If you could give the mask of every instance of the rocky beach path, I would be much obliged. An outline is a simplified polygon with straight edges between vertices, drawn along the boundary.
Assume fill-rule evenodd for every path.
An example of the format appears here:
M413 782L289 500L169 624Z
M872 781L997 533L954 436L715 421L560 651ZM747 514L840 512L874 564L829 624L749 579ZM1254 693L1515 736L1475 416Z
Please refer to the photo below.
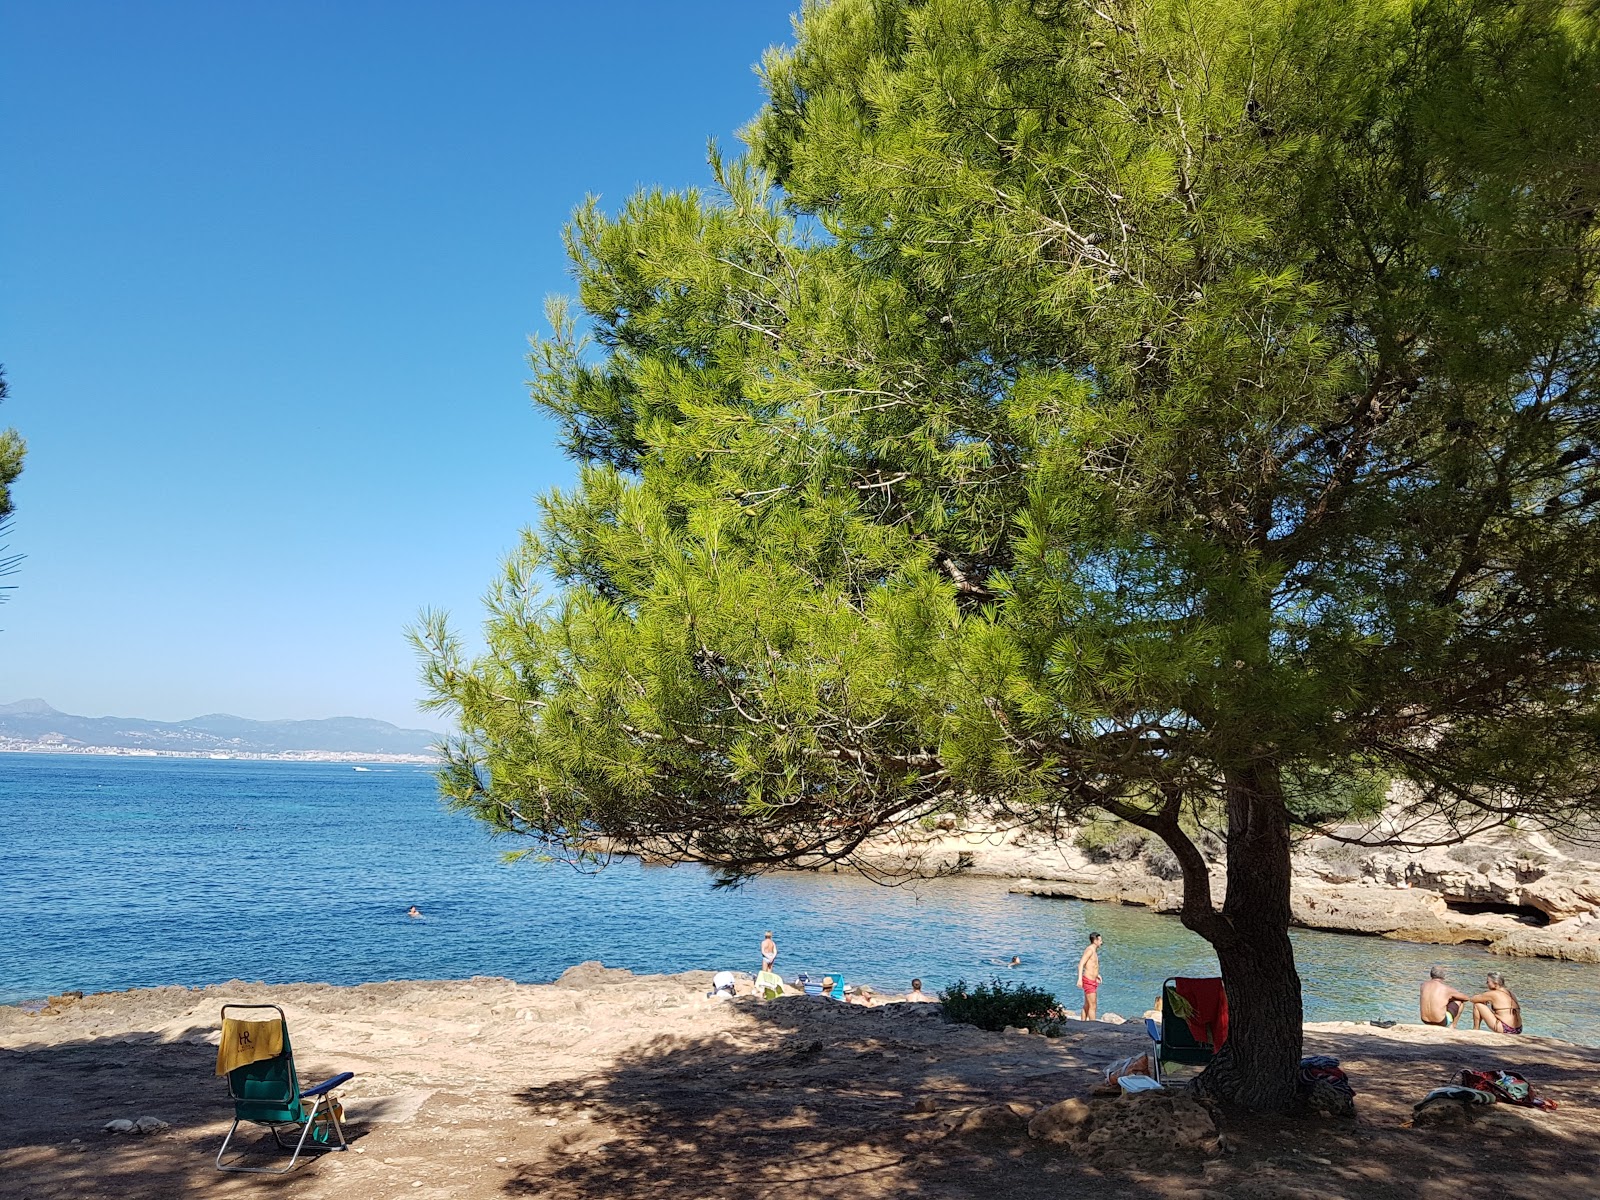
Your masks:
M709 975L646 977L585 963L548 986L499 980L155 989L94 995L43 1016L1 1007L0 1196L33 1198L219 1196L462 1198L537 1196L568 1200L676 1195L696 1197L1054 1197L1090 1189L1098 1197L1253 1197L1268 1200L1398 1197L1591 1198L1600 1161L1600 1050L1539 1038L1332 1023L1308 1027L1308 1051L1339 1056L1357 1090L1357 1118L1223 1119L1219 1135L1206 1116L1141 1109L1128 1124L1119 1100L1095 1100L1099 1133L1086 1139L1047 1113L1063 1099L1088 1099L1106 1064L1145 1046L1141 1026L1073 1023L1059 1040L945 1024L936 1006L906 1004L864 1009L801 997L768 1002L706 1000ZM280 1002L286 1009L303 1076L355 1070L345 1094L354 1149L304 1161L286 1178L218 1174L211 1164L232 1112L213 1072L219 1005L226 1000ZM1410 1129L1411 1104L1467 1066L1513 1068L1561 1105L1553 1114L1502 1106L1478 1121ZM151 1116L168 1126L142 1136L103 1133L107 1121Z

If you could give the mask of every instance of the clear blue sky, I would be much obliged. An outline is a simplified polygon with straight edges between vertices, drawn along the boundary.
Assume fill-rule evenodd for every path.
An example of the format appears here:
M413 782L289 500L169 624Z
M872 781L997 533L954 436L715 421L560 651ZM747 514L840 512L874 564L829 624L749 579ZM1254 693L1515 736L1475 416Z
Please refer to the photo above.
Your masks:
M174 719L220 710L257 718L363 715L428 727L402 629L425 604L450 609L459 626L477 627L480 595L544 489L574 474L527 398L526 337L541 331L543 298L570 289L560 228L587 192L614 209L638 186L704 184L707 138L728 144L762 101L752 67L766 46L789 39L791 0L595 3L52 2L0 3L0 180L0 355L12 387L0 424L17 426L31 446L8 547L27 556L0 616L0 703L38 695L64 711Z

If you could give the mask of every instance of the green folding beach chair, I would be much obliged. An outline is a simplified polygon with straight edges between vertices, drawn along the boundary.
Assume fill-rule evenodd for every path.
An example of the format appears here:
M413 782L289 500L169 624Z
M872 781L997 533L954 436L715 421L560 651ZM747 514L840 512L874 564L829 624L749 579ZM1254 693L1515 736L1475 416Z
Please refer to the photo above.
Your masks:
M249 1025L269 1023L228 1015L232 1012L269 1009L276 1013L281 1035L281 1049L275 1054L227 1071L229 1093L236 1115L215 1160L218 1170L257 1173L285 1173L293 1168L309 1140L327 1149L345 1151L348 1147L340 1119L341 1108L332 1091L354 1077L352 1072L343 1072L311 1088L301 1089L283 1011L278 1005L265 1004L247 1005L232 1004L222 1006L223 1038L238 1029L238 1021ZM279 1149L294 1149L288 1164L278 1168L241 1166L238 1159L225 1164L223 1158L241 1122L268 1125ZM300 1129L298 1141L286 1143L281 1135L284 1127ZM337 1145L326 1144L337 1138Z
M1173 1064L1204 1067L1212 1061L1216 1052L1214 1047L1195 1038L1186 1020L1174 1013L1177 978L1168 978L1163 987L1162 1020L1146 1019L1147 1032L1155 1044L1151 1054L1154 1076L1158 1081L1162 1079L1164 1064Z

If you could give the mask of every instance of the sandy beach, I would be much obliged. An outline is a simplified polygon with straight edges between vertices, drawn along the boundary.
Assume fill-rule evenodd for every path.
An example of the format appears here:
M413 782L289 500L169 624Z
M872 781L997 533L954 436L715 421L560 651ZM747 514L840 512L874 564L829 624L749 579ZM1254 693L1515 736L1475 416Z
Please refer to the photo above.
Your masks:
M615 1198L652 1196L1043 1197L1091 1191L1098 1197L1236 1196L1272 1200L1348 1197L1592 1198L1599 1159L1600 1051L1553 1040L1424 1028L1329 1023L1307 1026L1307 1051L1340 1057L1357 1091L1357 1118L1223 1119L1220 1137L1192 1150L1152 1141L1090 1146L1055 1145L1028 1134L1028 1116L1067 1098L1087 1098L1107 1063L1147 1046L1140 1024L1071 1023L1059 1040L946 1024L936 1006L901 1004L869 1009L798 997L768 1002L707 1000L710 975L640 976L585 963L546 986L486 978L463 981L152 989L91 995L50 1015L0 1007L0 1059L7 1084L0 1102L0 1196L127 1199L182 1196ZM358 1073L344 1091L353 1149L304 1161L286 1178L218 1174L211 1164L232 1112L213 1070L220 1003L271 1000L285 1006L302 1075L311 1081L343 1069ZM1412 1103L1468 1066L1516 1069L1561 1107L1550 1113L1501 1106L1474 1123L1411 1129ZM156 1116L170 1127L144 1136L103 1133L108 1120Z

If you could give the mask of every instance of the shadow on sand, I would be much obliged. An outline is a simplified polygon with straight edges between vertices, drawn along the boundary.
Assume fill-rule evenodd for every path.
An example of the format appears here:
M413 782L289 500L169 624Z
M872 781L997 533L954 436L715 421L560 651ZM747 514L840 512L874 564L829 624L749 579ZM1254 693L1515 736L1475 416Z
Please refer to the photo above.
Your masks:
M993 1035L944 1024L936 1011L910 1006L865 1010L802 998L762 1004L739 1001L735 1018L715 1034L659 1038L595 1063L590 1073L533 1086L484 1081L458 1092L440 1091L420 1118L398 1117L375 1127L356 1101L347 1131L370 1152L324 1155L279 1178L218 1174L211 1164L231 1116L210 1045L193 1043L208 1027L129 1037L81 1039L0 1052L0 1197L160 1200L181 1196L393 1196L421 1176L429 1182L403 1194L464 1200L538 1196L556 1200L631 1200L636 1197L916 1197L920 1200L1193 1197L1269 1200L1592 1200L1600 1157L1595 1107L1600 1101L1600 1052L1532 1039L1519 1046L1410 1044L1398 1037L1312 1034L1307 1049L1340 1054L1358 1091L1357 1120L1226 1118L1224 1127L1234 1151L1211 1160L1161 1146L1119 1147L1092 1159L1030 1141L1023 1129L966 1135L947 1132L951 1113L992 1102L1037 1106L1088 1093L1100 1065L1141 1045L1133 1027L1075 1026L1062 1039ZM1428 1130L1404 1128L1413 1100L1468 1065L1518 1069L1563 1104L1556 1114L1514 1112L1506 1125ZM170 1121L172 1130L144 1138L103 1135L106 1120L148 1114ZM300 1063L307 1074L337 1063L337 1047L320 1047Z

